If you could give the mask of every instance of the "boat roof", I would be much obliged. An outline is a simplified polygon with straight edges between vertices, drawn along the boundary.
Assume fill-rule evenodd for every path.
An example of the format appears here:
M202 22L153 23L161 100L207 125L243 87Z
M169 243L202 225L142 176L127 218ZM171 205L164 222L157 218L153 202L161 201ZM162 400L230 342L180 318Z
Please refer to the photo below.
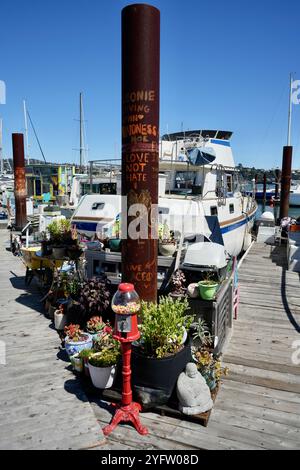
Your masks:
M161 140L166 141L172 141L181 140L192 137L195 138L199 137L206 138L206 137L211 138L219 139L228 140L230 139L233 133L233 132L229 131L215 130L189 130L187 131L176 132L174 133L168 134L164 134L161 139Z

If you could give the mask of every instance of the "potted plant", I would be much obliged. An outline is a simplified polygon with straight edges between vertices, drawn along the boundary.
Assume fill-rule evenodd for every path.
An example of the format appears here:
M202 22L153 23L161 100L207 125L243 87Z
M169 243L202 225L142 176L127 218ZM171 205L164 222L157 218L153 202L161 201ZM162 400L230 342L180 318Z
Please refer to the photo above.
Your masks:
M219 283L215 281L212 277L213 277L213 273L207 273L207 274L206 278L198 282L198 286L200 295L203 300L213 300L215 297L219 284Z
M90 377L89 366L88 362L90 357L94 354L95 350L93 349L83 349L78 354L81 359L83 364L83 368L84 374L88 377Z
M121 223L120 214L118 214L114 223L112 227L112 235L109 240L108 245L111 251L115 252L119 252L121 248Z
M177 271L173 273L171 280L171 291L169 295L174 298L180 298L186 295L186 290L187 290L185 286L186 279L184 273L180 270L175 270Z
M161 404L166 403L171 395L177 380L178 376L184 369L186 365L191 359L191 348L189 340L184 343L184 338L193 320L193 316L187 314L188 306L187 298L179 299L174 299L170 297L160 297L158 304L141 302L141 323L140 327L141 337L139 341L133 344L132 355L133 386L144 406L150 406L154 404Z
M81 373L82 373L84 369L83 360L80 355L80 353L73 354L75 355L70 356L70 360L74 371Z
M119 343L118 342L112 347L108 347L104 348L99 352L97 352L91 355L88 361L90 374L93 385L97 388L102 389L110 388L112 386L115 376L116 372L116 368L117 362L120 356L120 350Z
M65 326L64 331L66 335L65 340L65 347L69 357L79 352L84 349L91 349L93 343L91 335L87 333L85 333L80 329L80 325L74 324L68 325L70 326Z
M192 350L196 349L197 350L202 347L206 347L212 349L213 349L213 338L210 332L206 323L202 318L198 318L198 320L191 325L192 338L193 342Z
M87 332L91 334L93 338L94 339L104 328L106 324L103 321L101 316L93 316L88 320L86 328Z
M229 370L227 367L222 367L221 363L220 354L216 355L205 347L201 347L193 355L197 365L198 370L205 379L207 384L211 391L215 389L220 381L222 375L227 375Z
M159 226L158 237L158 243L159 253L163 256L173 256L176 250L176 241L167 224L166 223L164 224Z
M115 345L114 341L112 341L112 327L111 327L108 322L101 331L93 337L93 347L96 353L97 352L98 352L105 348L109 347L109 345Z
M64 219L56 219L47 226L47 230L49 233L50 239L50 243L52 247L52 252L55 259L63 259L66 254L66 247L71 245L75 242L72 237L73 234L71 228L71 224L70 220Z
M58 330L64 330L64 329L66 325L66 320L67 316L65 314L63 304L60 304L59 308L55 310L54 315L54 319L55 329Z
M42 257L46 257L52 254L51 244L50 241L47 236L47 232L45 231L41 233L41 255Z
M110 304L111 295L108 287L108 283L107 279L100 279L95 277L86 281L80 282L76 289L76 297L69 309L68 314L69 318L71 318L83 328L85 328L88 321L95 316L102 316L107 310Z

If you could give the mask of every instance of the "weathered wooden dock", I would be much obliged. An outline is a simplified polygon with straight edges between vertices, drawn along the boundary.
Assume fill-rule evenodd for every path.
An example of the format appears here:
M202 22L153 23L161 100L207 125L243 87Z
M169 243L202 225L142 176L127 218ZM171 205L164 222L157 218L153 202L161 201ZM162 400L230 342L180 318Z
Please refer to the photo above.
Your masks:
M22 262L5 249L6 242L9 238L9 231L0 230L0 340L6 343L6 364L0 364L0 449L70 449L89 448L104 442L103 435L88 400L83 391L79 380L75 378L67 363L61 360L59 337L54 329L49 327L49 322L42 313L41 294L33 284L27 291L24 280L25 269ZM0 345L3 354L3 343Z
M97 392L87 397L79 381L72 373L67 363L60 359L58 334L49 327L49 321L41 313L40 294L34 286L27 290L24 284L24 268L20 260L5 250L4 243L8 236L6 231L0 231L0 340L7 343L7 364L0 366L0 448L21 449L29 448L54 449L82 448L105 449L191 449L300 449L300 366L292 363L293 341L300 340L300 283L298 274L286 271L285 260L285 247L273 247L257 244L252 247L239 272L241 301L238 318L234 323L234 333L224 358L230 369L229 376L224 379L207 428L194 423L152 413L142 413L142 421L149 429L149 436L141 436L129 425L121 425L104 441L100 428L110 421L111 415L109 405L100 401Z

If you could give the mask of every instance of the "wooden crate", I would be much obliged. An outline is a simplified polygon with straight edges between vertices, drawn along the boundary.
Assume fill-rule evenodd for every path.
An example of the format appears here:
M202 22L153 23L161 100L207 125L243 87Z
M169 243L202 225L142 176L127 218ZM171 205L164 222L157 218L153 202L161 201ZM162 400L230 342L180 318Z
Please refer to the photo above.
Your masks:
M163 405L159 405L155 406L150 409L144 410L145 412L150 411L159 414L163 416L170 416L179 419L194 422L199 424L205 427L207 427L212 410L202 413L195 415L187 415L181 412L178 408L178 402L176 396L172 396L167 404ZM119 403L121 400L121 392L115 389L102 390L101 397L102 400L114 403ZM211 393L212 399L214 403L219 390L219 386L218 385Z

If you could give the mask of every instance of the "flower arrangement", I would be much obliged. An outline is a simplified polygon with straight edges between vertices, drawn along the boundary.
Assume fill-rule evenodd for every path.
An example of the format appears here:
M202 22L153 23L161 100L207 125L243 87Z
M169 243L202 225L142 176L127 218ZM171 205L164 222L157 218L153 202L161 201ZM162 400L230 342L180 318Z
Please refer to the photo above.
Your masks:
M82 341L86 339L86 335L84 333L80 328L80 325L76 324L71 324L67 326L65 326L64 331L69 340L73 342L78 342Z
M119 342L113 338L112 334L113 332L112 328L107 324L106 324L100 333L95 337L94 336L93 344L94 350L98 352L104 349L113 349L117 347L119 347Z
M218 384L222 376L223 375L227 375L230 370L226 367L222 367L220 356L222 355L218 354L217 355L205 348L201 348L193 354L199 371L206 381L208 386L211 390L215 388Z
M188 302L186 298L180 299L174 299L170 297L160 297L159 304L143 302L141 304L141 316L142 322L139 328L141 333L140 347L146 356L160 358L175 354L183 347L182 343L185 331L189 329L194 317L186 313L189 308Z
M103 321L101 316L93 316L87 323L87 331L90 333L94 334L99 332L104 328L105 324Z

